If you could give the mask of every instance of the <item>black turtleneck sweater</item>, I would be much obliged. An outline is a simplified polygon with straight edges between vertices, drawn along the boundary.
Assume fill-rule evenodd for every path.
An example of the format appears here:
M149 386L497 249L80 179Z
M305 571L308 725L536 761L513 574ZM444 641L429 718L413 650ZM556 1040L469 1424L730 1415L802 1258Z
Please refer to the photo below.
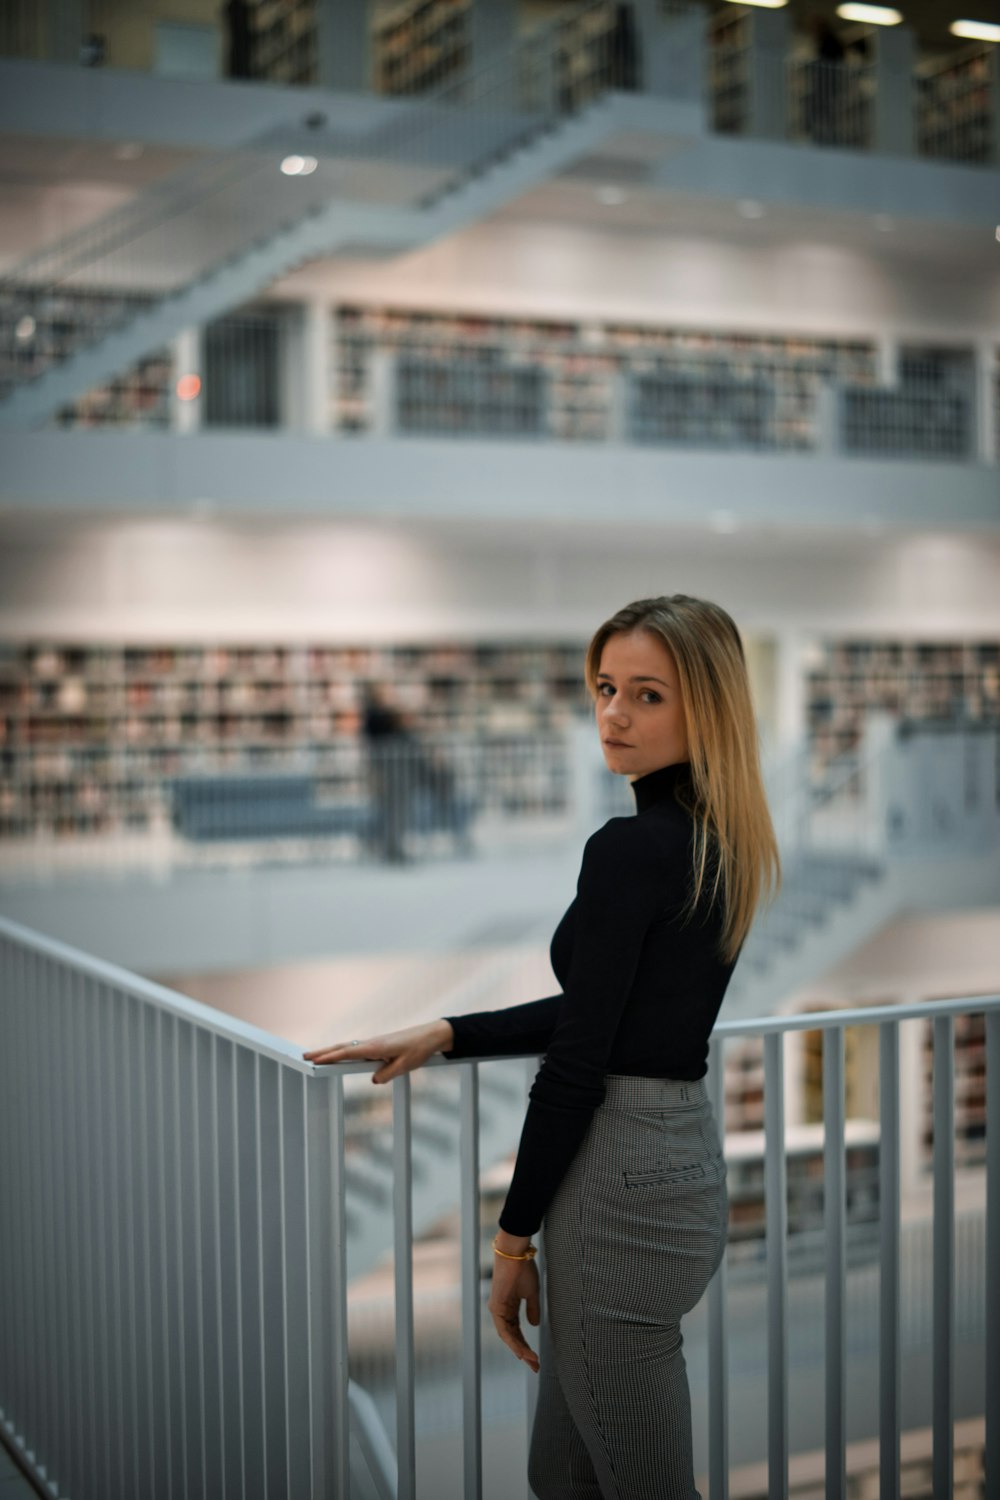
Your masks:
M707 1072L708 1041L734 965L719 958L722 906L703 898L695 915L684 921L683 912L692 888L692 817L675 798L675 789L691 775L688 761L655 770L632 783L638 815L612 818L586 842L575 898L553 934L549 957L563 993L502 1010L447 1017L455 1033L451 1058L514 1054L545 1054L532 1086L511 1185L499 1220L501 1228L516 1236L535 1233L604 1096L606 1073L696 1080Z

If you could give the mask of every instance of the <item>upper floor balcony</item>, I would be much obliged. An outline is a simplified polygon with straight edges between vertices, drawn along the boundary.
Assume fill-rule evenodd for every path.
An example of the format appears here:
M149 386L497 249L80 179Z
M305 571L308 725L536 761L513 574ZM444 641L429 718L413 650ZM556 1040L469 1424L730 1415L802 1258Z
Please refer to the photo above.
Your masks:
M812 30L783 7L762 10L751 5L635 4L623 9L606 0L562 8L544 28L552 42L546 84L560 112L578 109L607 87L701 98L711 131L984 165L1000 161L1000 92L994 37L949 34L942 17L920 16L914 28L847 22ZM77 104L101 77L139 69L170 83L228 79L303 89L360 91L388 98L424 95L453 85L537 25L538 9L496 0L454 0L430 5L413 0L387 10L359 0L334 5L322 0L252 0L229 11L193 4L182 17L153 5L125 24L106 0L80 0L43 10L28 0L10 0L0 31L0 57L76 67L85 75L72 90ZM232 120L224 108L214 121L211 100L202 90L205 111L197 124L207 145ZM6 111L24 110L23 129L32 129L37 108L11 74L15 94ZM190 124L163 119L161 128L190 136ZM122 90L123 111L136 107L134 91ZM156 98L146 129L156 129ZM98 134L111 122L92 119ZM105 83L101 93L110 102L114 90ZM121 133L147 138L142 129ZM52 119L43 129L59 133Z

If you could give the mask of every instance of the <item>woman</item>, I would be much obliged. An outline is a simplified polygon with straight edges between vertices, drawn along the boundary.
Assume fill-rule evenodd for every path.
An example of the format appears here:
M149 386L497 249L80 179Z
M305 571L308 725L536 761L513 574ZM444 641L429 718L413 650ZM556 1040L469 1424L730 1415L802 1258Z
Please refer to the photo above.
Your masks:
M698 1302L723 1255L727 1223L726 1167L705 1087L709 1035L760 897L779 880L778 853L760 774L757 735L742 644L730 615L709 601L676 595L631 603L600 627L587 649L586 674L606 764L632 781L638 815L612 818L586 843L576 897L553 935L551 959L563 993L504 1010L461 1016L304 1054L318 1064L366 1057L383 1061L373 1080L382 1083L422 1064L436 1050L452 1057L545 1053L532 1088L511 1185L500 1218L490 1309L499 1335L541 1378L529 1459L529 1481L539 1500L694 1500L691 1417L679 1319ZM524 1300L530 1324L539 1323L539 1288L531 1237L545 1219L547 1315L539 1357L527 1343L518 1318Z

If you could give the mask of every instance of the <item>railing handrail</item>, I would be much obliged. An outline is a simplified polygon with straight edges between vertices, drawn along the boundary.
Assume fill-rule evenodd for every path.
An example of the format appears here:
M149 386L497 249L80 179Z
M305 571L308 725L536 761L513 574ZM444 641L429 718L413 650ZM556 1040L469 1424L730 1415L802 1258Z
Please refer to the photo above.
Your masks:
M0 934L45 956L74 966L77 970L139 1000L203 1026L233 1042L243 1044L310 1077L328 1071L331 1066L306 1063L300 1049L281 1038L123 968L0 915ZM718 1022L711 1033L713 1038L771 1034L797 1030L832 1029L857 1024L870 1024L955 1015L970 1011L985 1012L1000 1008L1000 993L878 1006L839 1008L817 1012L786 1014ZM526 1056L522 1053L501 1054L452 1060L437 1053L423 1066L451 1066L461 1062L507 1060ZM372 1061L334 1064L339 1074L371 1071Z

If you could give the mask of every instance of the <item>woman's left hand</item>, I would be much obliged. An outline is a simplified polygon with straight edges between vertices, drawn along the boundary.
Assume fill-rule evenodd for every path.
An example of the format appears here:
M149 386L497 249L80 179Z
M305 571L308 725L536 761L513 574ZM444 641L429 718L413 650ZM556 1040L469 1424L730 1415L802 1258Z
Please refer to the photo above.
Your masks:
M540 1367L537 1353L529 1346L522 1333L519 1314L521 1301L525 1302L529 1324L537 1327L540 1321L539 1278L534 1260L514 1260L495 1255L491 1294L488 1305L496 1329L504 1343L537 1374Z

